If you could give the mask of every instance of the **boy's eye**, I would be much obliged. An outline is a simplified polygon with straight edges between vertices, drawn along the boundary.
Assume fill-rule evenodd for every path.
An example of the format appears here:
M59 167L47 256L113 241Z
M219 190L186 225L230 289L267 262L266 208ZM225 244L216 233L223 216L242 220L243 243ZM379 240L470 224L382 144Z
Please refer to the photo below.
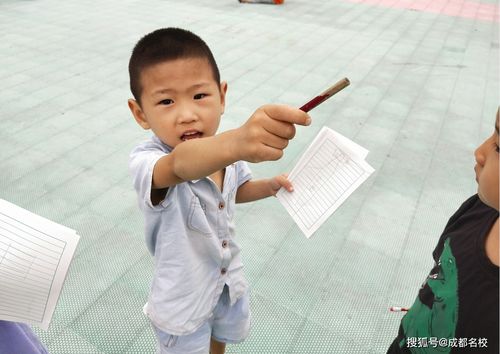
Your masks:
M165 100L161 100L159 103L159 104L164 105L169 105L173 103L173 100L171 99L163 99Z
M497 153L500 152L499 149L499 145L497 144L495 144L495 149Z
M196 94L194 97L195 100L198 100L203 98L207 96L207 94L203 93L199 93L201 94Z

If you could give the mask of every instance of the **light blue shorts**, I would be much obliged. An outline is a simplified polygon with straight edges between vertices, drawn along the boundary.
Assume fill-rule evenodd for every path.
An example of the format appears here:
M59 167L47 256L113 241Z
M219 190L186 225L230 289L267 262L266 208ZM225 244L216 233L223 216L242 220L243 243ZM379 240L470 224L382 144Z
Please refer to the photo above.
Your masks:
M224 343L239 343L246 339L249 333L251 320L249 304L249 295L248 290L232 307L230 303L228 287L224 285L224 289L211 317L199 328L194 332L188 335L177 336L166 333L153 326L154 331L157 337L158 341L157 353L164 354L208 354L209 352L211 338Z

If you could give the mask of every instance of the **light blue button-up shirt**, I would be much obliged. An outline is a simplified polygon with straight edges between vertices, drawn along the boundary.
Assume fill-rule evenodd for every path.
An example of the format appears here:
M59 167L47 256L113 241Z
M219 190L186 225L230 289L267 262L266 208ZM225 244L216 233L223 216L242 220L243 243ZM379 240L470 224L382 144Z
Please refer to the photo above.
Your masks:
M244 277L239 248L235 241L234 213L236 192L239 186L251 179L251 172L246 163L241 161L226 167L222 190L208 177L193 181L188 181L169 187L164 200L157 205L153 205L151 201L152 175L154 166L158 159L173 151L170 147L164 144L155 135L152 139L137 146L130 154L129 167L140 206L145 218L145 235L147 247L155 259L155 269L150 293L145 311L155 326L167 333L174 335L184 335L194 332L211 314L222 292L224 285L228 285L232 305L247 291L248 285Z

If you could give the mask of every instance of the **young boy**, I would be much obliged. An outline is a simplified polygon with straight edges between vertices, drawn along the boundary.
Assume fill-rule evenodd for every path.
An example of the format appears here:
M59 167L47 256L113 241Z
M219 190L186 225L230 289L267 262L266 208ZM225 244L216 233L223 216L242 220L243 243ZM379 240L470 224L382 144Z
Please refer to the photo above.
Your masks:
M279 159L288 143L295 133L295 124L308 125L311 121L307 114L292 107L273 105L262 106L240 128L216 134L225 106L227 83L220 81L219 71L209 47L197 36L183 29L169 28L155 31L145 36L136 44L129 62L130 85L134 98L127 103L137 123L144 129L151 129L154 134L151 140L141 144L132 151L129 165L145 220L146 243L155 260L155 271L148 301L145 310L152 323L158 338L160 353L224 353L226 343L239 343L247 337L250 323L248 286L243 274L239 247L236 243L233 219L235 203L248 202L275 195L281 187L292 190L291 184L284 175L262 180L251 180L250 170L244 161L256 162Z
M475 168L478 193L466 200L448 222L433 254L435 265L419 292L414 304L402 319L398 336L389 348L388 353L499 353L499 120L499 111L497 111L495 129L492 135L478 147L475 153L476 164Z

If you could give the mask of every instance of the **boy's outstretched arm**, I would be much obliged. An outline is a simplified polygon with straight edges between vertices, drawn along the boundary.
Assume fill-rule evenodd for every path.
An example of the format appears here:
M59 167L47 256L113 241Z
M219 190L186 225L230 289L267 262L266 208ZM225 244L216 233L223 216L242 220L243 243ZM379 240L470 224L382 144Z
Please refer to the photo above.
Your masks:
M161 158L155 165L153 173L153 189L164 188L189 180L199 179L210 175L237 161L242 160L252 162L259 162L279 159L283 154L283 150L288 145L288 141L295 136L295 124L304 125L309 125L311 120L307 113L293 107L281 105L267 105L260 108L241 127L211 137L189 140L178 144L171 153Z

